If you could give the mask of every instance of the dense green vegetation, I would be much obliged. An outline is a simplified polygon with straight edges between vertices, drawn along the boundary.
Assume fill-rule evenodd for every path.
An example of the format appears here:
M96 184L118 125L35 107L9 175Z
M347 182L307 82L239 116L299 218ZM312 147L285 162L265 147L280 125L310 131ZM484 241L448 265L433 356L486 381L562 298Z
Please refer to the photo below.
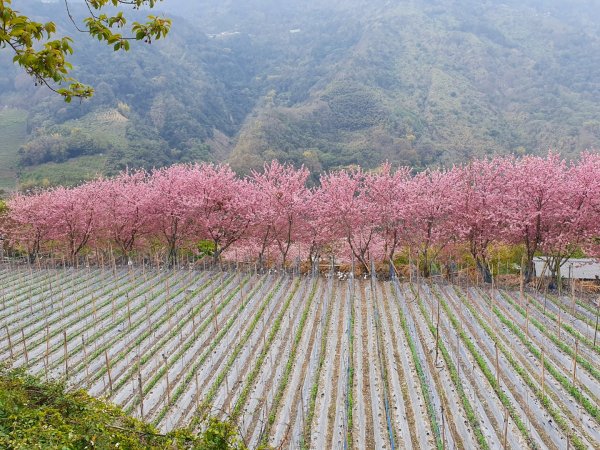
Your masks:
M86 39L75 42L75 77L97 89L94 99L67 105L58 96L37 87L13 66L7 53L0 53L0 104L27 109L29 138L19 157L23 167L51 161L62 165L52 170L62 180L76 181L83 177L64 161L103 154L98 170L109 174L127 167L150 167L196 160L227 160L242 173L274 158L307 165L313 172L356 164L372 168L384 160L421 167L495 153L538 153L553 147L569 157L600 144L600 90L597 83L600 69L600 28L597 10L591 0L507 1L500 4L470 0L404 1L393 4L380 0L260 2L167 0L159 6L175 19L169 39L122 54ZM61 4L19 5L41 16L56 17L65 32L73 31ZM73 4L77 19L86 15ZM79 141L73 146L73 132Z
M9 189L15 186L16 178L16 172L18 165L18 160L17 149L25 142L26 136L26 121L27 115L25 111L16 109L0 110L0 129L1 133L0 144L0 189Z
M116 406L91 397L82 391L66 393L64 384L55 381L45 382L20 370L12 370L0 369L0 448L10 450L15 449L85 449L89 448L106 449L120 448L133 450L138 449L196 449L209 450L244 449L245 447L237 435L237 427L227 422L221 422L215 419L210 419L206 429L199 437L184 428L165 434L160 434L154 427L128 416Z

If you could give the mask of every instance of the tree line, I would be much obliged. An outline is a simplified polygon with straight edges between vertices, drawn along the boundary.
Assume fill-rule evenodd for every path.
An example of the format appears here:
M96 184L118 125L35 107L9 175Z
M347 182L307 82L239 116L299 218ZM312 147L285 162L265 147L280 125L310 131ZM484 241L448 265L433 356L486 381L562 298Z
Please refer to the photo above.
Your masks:
M323 259L351 262L369 274L375 262L385 262L393 271L395 258L407 251L424 276L429 276L433 265L441 255L460 250L468 251L486 281L490 279L490 248L496 243L523 247L524 274L528 281L534 276L533 257L543 253L550 271L556 279L565 260L581 250L592 256L597 251L600 233L600 155L586 152L575 162L568 162L553 152L544 157L494 157L444 169L432 169L416 173L407 167L393 168L389 163L372 172L357 168L321 174L318 185L309 187L310 171L274 161L246 177L237 176L227 165L201 164L176 165L150 171L126 171L113 178L100 178L75 187L61 187L13 195L6 203L0 225L7 249L15 254L26 254L31 262L42 256L73 264L82 258L116 257L127 261L134 257L159 258L171 265L182 255L256 263L261 267L276 265L284 268L304 260L314 267Z

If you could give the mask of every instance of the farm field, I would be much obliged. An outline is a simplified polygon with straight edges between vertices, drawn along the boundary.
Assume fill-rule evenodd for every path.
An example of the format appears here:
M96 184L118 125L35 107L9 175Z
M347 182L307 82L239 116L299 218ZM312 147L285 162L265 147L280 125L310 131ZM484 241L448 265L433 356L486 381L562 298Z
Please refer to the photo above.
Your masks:
M600 339L596 336L598 312L586 302L538 293L508 291L474 286L280 275L188 270L102 269L39 269L0 267L0 360L45 377L66 377L70 389L83 388L96 396L103 396L165 431L181 425L201 429L203 413L234 419L251 449L262 443L278 448L354 449L429 448L600 448Z

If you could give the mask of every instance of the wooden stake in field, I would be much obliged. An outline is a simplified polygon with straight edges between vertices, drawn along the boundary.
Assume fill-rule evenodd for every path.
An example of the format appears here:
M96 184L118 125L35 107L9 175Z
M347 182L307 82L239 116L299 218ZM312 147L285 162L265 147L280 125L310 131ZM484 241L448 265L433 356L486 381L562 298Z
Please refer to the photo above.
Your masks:
M127 291L126 295L127 303L128 321L129 325L129 329L131 330L132 324L131 320L130 301L129 293Z
M575 283L571 282L571 287L572 285L571 292L572 301L571 314L574 318L575 316L575 310L576 304L575 291L574 284Z
M50 326L46 325L46 341L45 360L46 366L48 365L49 361L49 356L50 344L49 339L50 341L49 331L49 327Z
M544 355L544 350L542 349L541 359L542 379L541 377L542 392L542 396L545 397L545 374Z
M526 336L529 338L529 303L527 303L526 308Z
M21 329L22 340L24 352L25 359L27 366L29 363L29 361L27 348L25 336L24 332L24 328Z
M85 340L83 334L81 337L83 351L84 353L84 363L86 375L86 380L89 380L89 363L87 354L87 350Z
M575 385L576 379L577 360L578 352L578 340L576 340L575 351L575 353L573 359L573 369L572 380L572 384Z
M446 439L445 430L446 426L445 425L445 420L444 407L445 406L441 405L441 409L442 427L442 442L444 450L446 447Z
M113 295L111 299L112 315L112 320L114 323L115 319L115 315L116 311L115 304L115 298ZM92 293L92 298L94 298L93 295ZM94 304L95 306L95 303Z
M524 303L524 270L523 270L525 263L525 255L522 255L521 263L520 268L520 301L521 305L520 306L522 307Z
M196 409L198 410L200 406L200 392L198 375L198 371L196 371L195 376L196 394L195 392L196 404Z
M163 356L165 370L166 378L166 382L167 386L166 390L167 398L167 406L170 405L170 387L168 370L167 357L163 352L162 356Z
M8 326L5 326L6 334L8 339L10 354L10 359L12 360L14 359L14 355L12 343L9 331Z
M437 309L436 330L436 341L435 356L435 360L434 365L437 367L439 349L440 329L439 330L440 324L440 298L441 297L437 296Z
M460 380L460 360L461 362L460 355L460 334L458 329L456 332L457 342L457 371L458 377ZM459 329L460 329L461 325L460 323L459 325Z
M558 313L558 338L560 341L561 337L561 309L559 304Z
M68 360L67 341L67 337L66 330L63 330L63 347L64 351L65 371L65 379L68 380Z
M95 297L93 293L92 292L92 297L93 315L94 320L96 323L96 306ZM113 312L113 316L114 318L114 314Z
M107 372L109 383L110 394L112 395L113 393L113 386L111 372L110 367L110 363L108 355L107 350L105 350L104 353Z
M139 392L140 413L140 417L142 421L144 420L144 416L143 401L144 400L143 387L141 369L141 363L139 354L138 353L137 368L137 373Z
M499 386L500 386L499 373L499 355L498 346L496 342L495 345L495 356L496 376L496 381L498 385Z
M595 327L593 343L594 347L596 346L597 336L599 320L600 308L600 300L597 300L596 305L597 309Z
M504 449L508 448L507 445L508 424L509 419L508 410L505 405L505 417L504 424L503 443L503 447Z

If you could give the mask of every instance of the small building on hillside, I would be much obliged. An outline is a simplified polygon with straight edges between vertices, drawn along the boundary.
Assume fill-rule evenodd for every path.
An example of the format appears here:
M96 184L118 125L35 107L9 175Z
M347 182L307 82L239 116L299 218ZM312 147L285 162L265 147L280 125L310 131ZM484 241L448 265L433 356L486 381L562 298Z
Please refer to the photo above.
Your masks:
M563 263L561 267L561 278L571 278L585 280L600 280L600 263L598 260L591 258L571 258ZM536 257L534 260L535 270L536 276L550 276L550 271L548 268L544 259L540 257Z

